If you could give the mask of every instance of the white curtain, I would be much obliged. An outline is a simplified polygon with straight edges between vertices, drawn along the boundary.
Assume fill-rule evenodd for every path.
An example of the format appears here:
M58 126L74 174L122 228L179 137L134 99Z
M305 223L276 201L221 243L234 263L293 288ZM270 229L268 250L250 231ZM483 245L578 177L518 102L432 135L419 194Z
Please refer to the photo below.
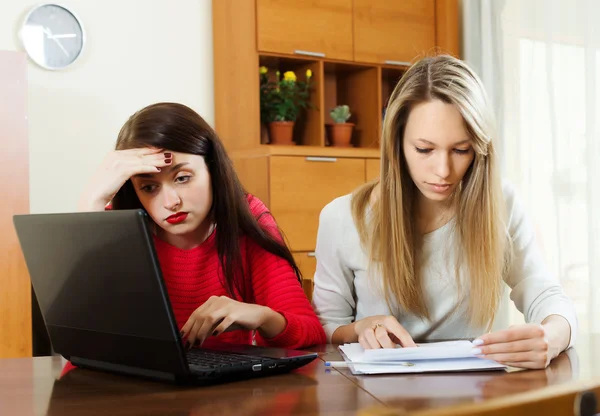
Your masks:
M600 0L462 0L463 57L481 76L492 99L498 120L500 149L504 176L515 185L536 227L537 237L552 272L576 304L581 334L600 333ZM511 307L505 309L502 324L522 322L522 317Z

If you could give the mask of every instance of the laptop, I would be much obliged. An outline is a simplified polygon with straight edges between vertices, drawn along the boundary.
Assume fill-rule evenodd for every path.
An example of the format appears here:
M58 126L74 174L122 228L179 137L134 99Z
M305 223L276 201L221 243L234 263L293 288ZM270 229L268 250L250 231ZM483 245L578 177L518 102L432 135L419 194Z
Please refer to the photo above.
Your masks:
M317 353L274 348L225 344L202 348L185 349L172 310L154 247L147 214L142 209L95 212L15 215L13 220L48 334L54 350L76 366L179 383L211 384L287 372L309 363L317 357Z

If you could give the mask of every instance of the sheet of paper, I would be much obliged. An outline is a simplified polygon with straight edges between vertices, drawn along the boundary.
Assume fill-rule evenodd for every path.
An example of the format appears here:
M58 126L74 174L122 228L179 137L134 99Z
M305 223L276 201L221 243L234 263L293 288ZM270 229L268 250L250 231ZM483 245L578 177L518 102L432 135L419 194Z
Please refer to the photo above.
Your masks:
M420 344L416 347L387 349L375 349L365 350L358 343L346 344L339 347L343 352L351 361L362 362L382 362L433 359L460 358L470 358L475 356L472 352L474 345L469 341L446 341L442 342Z
M341 345L339 348L348 363L356 363L348 366L354 374L381 374L404 373L444 372L467 371L500 370L507 367L494 361L477 358L472 354L473 344L469 341L448 341L434 343L420 344L416 347L408 348L365 350L357 343Z
M505 366L490 360L486 360L477 358L459 358L455 359L420 360L411 362L410 366L399 365L391 363L363 364L348 365L353 374L384 374L401 373L405 374L410 373L445 372L470 371L497 370L502 370L506 368Z

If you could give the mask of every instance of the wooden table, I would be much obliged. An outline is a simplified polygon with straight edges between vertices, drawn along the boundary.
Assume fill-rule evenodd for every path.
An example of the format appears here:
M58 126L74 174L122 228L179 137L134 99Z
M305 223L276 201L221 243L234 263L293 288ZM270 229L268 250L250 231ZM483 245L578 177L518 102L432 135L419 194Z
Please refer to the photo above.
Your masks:
M587 389L600 386L600 360L595 360L595 355L600 349L600 336L579 339L577 346L555 359L546 370L526 371L407 375L353 376L348 369L325 369L323 361L340 359L335 346L327 345L313 349L320 352L320 359L290 374L208 387L183 387L82 369L76 369L59 378L65 362L61 357L48 357L0 360L0 415L160 415L216 415L367 414L408 414L437 411L445 414L466 404L483 404L501 400L557 394L566 389Z

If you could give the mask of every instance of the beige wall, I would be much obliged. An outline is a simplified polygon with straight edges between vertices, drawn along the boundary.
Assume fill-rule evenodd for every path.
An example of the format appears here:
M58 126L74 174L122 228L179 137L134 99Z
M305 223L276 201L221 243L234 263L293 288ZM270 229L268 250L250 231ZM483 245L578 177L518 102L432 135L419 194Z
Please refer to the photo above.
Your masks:
M66 70L59 72L43 70L32 62L28 62L28 104L30 151L30 193L31 213L54 212L74 210L79 195L89 177L106 152L112 149L120 127L133 112L148 104L160 101L176 101L188 105L197 111L212 124L214 119L213 90L211 0L66 0L58 3L71 8L83 22L87 37L84 53L75 64ZM24 0L18 1L0 0L0 50L23 50L17 34L24 15L39 1ZM2 157L11 157L2 153Z

